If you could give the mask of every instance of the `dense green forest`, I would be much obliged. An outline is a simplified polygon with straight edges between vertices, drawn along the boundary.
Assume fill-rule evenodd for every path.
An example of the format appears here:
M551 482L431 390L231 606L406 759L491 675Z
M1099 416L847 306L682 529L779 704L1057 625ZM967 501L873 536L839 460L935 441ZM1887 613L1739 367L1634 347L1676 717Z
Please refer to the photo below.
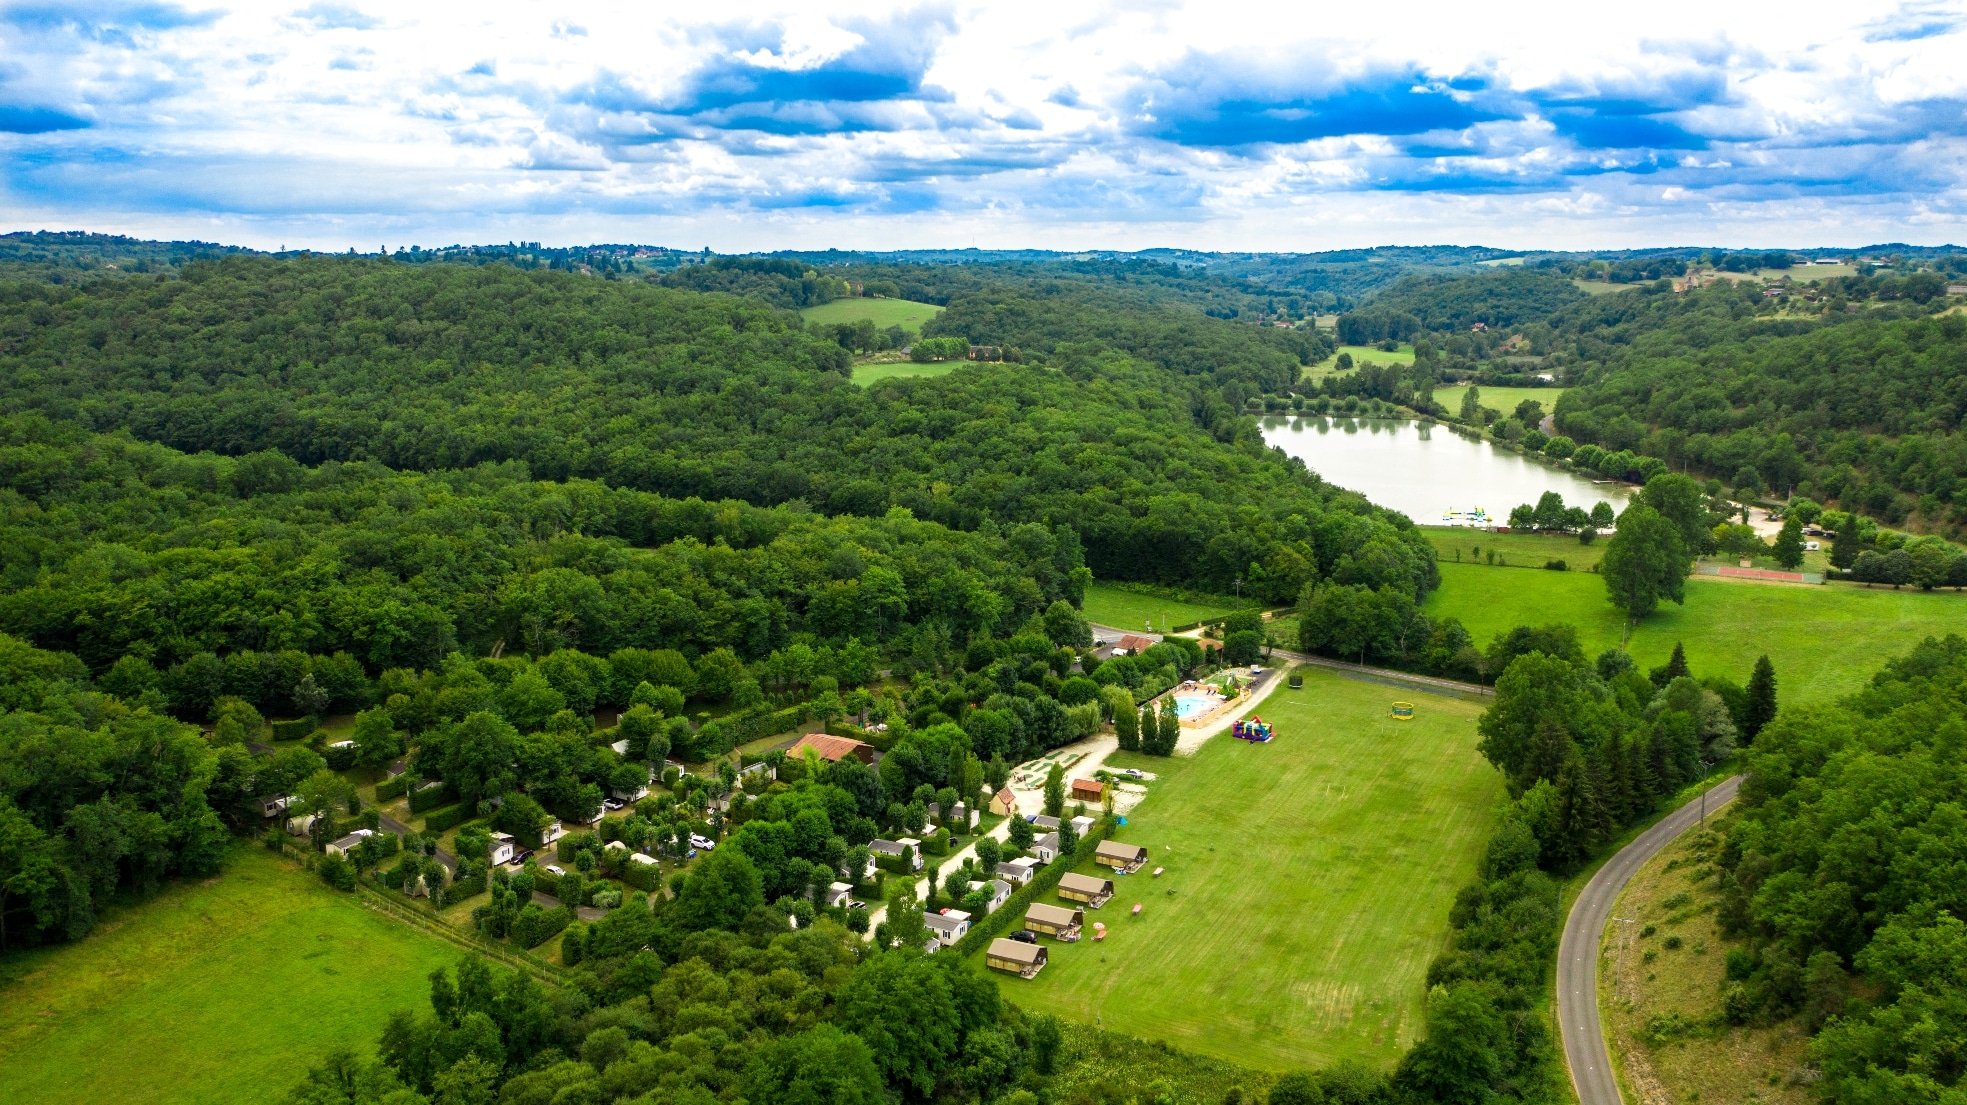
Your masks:
M995 366L862 390L846 380L847 351L801 329L795 317L744 300L557 273L321 258L281 261L242 259L187 265L182 280L106 279L80 291L21 282L0 289L0 351L14 367L5 407L100 431L119 429L184 450L238 455L274 451L301 462L372 460L395 469L432 471L519 460L536 479L580 478L676 498L741 499L761 506L800 502L824 513L877 516L897 506L955 529L1028 522L1076 530L1096 576L1226 588L1254 564L1277 580L1275 602L1296 594L1285 549L1319 526L1336 494L1297 464L1262 448L1257 428L1203 380L1192 384L1117 352L1070 351L1053 366ZM1378 517L1357 499L1342 500L1343 513ZM1291 359L1279 356L1266 371L1288 375Z
M1958 1094L1965 1068L1961 1063L1966 946L1959 858L1967 841L1959 799L1967 686L1967 640L1954 636L1921 644L1874 676L1870 687L1832 709L1780 717L1760 734L1748 753L1741 811L1719 859L1723 926L1750 941L1748 951L1731 952L1722 1013L1733 1023L1768 1023L1797 1016L1810 1033L1824 1100L1841 1105L1946 1101Z

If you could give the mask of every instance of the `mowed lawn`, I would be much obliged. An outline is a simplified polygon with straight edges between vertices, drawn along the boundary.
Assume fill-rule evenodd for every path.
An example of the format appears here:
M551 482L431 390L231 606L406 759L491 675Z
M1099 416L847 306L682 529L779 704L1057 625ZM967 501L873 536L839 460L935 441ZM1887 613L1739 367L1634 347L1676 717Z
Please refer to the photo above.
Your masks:
M10 1105L94 1102L236 1105L277 1101L334 1045L368 1055L392 1010L427 1008L430 970L458 961L460 949L360 907L357 897L336 892L256 847L241 846L216 880L178 885L149 901L113 910L97 931L79 943L11 956L0 963L0 1095Z
M1136 632L1143 631L1151 620L1154 632L1222 616L1238 608L1237 600L1230 596L1219 596L1210 601L1188 602L1128 591L1108 583L1094 582L1087 587L1082 613L1093 623Z
M1696 577L1687 580L1685 606L1666 603L1636 629L1628 649L1643 669L1665 664L1676 641L1682 642L1695 675L1717 674L1745 683L1758 656L1767 652L1776 670L1782 702L1826 702L1859 689L1884 659L1899 655L1925 637L1967 632L1967 595L1946 591L1871 589L1849 585L1774 585ZM1588 657L1619 644L1624 618L1609 602L1601 575L1441 563L1442 586L1423 607L1431 617L1459 617L1480 647L1515 625L1563 622L1577 626Z
M1397 691L1310 669L1303 690L1278 689L1258 710L1280 733L1267 746L1216 737L1191 758L1116 757L1120 766L1140 765L1161 775L1116 838L1150 848L1149 867L1117 881L1118 895L1104 909L1088 912L1088 938L1070 946L1047 940L1049 964L1034 981L998 974L1003 993L1023 1006L1271 1071L1312 1068L1350 1057L1389 1067L1421 1030L1426 965L1443 948L1453 896L1472 876L1503 796L1502 777L1475 752L1477 703L1419 694L1416 721L1401 723L1387 717ZM1110 927L1104 943L1089 938L1095 919Z
M803 309L800 314L806 321L822 324L852 323L863 319L872 320L879 329L886 329L892 326L900 326L911 334L919 334L922 325L944 310L942 306L892 298L846 298Z

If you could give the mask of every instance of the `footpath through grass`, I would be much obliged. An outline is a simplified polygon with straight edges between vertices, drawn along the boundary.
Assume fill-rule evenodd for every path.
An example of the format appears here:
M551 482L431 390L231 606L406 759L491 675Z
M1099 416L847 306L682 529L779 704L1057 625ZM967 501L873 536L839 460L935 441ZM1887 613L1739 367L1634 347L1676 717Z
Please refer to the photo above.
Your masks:
M95 932L79 943L27 952L0 962L0 1097L12 1105L115 1101L123 1105L232 1105L276 1101L332 1046L345 1045L367 1054L392 1010L426 1008L431 969L458 961L459 948L362 908L355 895L338 893L259 848L241 845L217 879L179 885L144 903L116 909Z
M1278 1071L1317 1067L1348 1057L1390 1067L1421 1030L1426 965L1443 947L1453 895L1472 876L1503 796L1501 777L1475 752L1477 703L1417 694L1416 721L1390 720L1391 689L1308 668L1303 690L1278 689L1258 710L1280 733L1266 746L1217 736L1191 759L1115 755L1110 766L1139 766L1161 774L1116 838L1150 848L1148 869L1117 880L1118 894L1104 909L1088 913L1088 938L1071 946L1049 941L1049 966L1031 982L998 974L1004 994L1025 1006L1259 1069ZM1089 938L1095 920L1110 927L1103 943Z
M1697 676L1717 674L1745 684L1757 657L1766 652L1774 665L1783 703L1827 702L1859 689L1885 658L1897 655L1926 636L1943 636L1967 626L1967 594L1843 586L1774 585L1696 577L1687 580L1685 605L1664 604L1635 630L1628 649L1642 669L1665 664L1676 642L1684 643L1689 664ZM1480 566L1448 562L1439 564L1443 583L1423 607L1431 617L1457 616L1484 649L1495 635L1522 624L1569 623L1576 626L1587 657L1619 644L1624 616L1607 601L1603 578L1594 574Z
M1238 608L1238 601L1230 596L1197 596L1197 601L1185 601L1125 590L1111 583L1094 582L1088 586L1082 611L1090 622L1133 632L1143 632L1150 621L1156 634L1172 628L1222 616ZM1246 600L1240 605L1255 606L1254 602Z
M899 325L912 335L919 334L922 325L943 311L942 306L892 298L846 298L802 309L801 314L806 321L826 325L856 322L864 319L872 321L880 330Z

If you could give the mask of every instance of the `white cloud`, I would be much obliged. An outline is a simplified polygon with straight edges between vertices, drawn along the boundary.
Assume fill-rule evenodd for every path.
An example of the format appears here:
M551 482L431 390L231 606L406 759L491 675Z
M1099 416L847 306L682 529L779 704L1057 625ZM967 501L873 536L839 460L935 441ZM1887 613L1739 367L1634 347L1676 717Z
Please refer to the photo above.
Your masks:
M1095 247L1307 248L1441 239L1562 247L1692 241L1772 245L1960 237L1967 213L1967 74L1960 66L1967 13L1960 4L1718 4L1678 0L1640 5L1386 3L1322 8L1245 3L725 4L697 13L648 4L433 3L407 7L325 2L205 10L195 5L0 8L0 221L335 247L374 240L658 240L720 247L960 245Z

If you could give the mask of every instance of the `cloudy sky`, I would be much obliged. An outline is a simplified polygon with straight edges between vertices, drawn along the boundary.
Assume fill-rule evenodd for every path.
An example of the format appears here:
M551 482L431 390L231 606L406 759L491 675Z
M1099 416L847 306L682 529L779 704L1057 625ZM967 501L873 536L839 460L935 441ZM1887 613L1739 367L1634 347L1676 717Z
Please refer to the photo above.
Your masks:
M1967 240L1967 3L1640 2L1623 4L1091 2L746 5L741 2L620 4L318 0L302 4L77 0L0 4L0 229L76 228L314 249L537 239L558 245L621 240L719 249L956 247L1298 249L1440 242L1560 248L1677 244L1764 246Z

